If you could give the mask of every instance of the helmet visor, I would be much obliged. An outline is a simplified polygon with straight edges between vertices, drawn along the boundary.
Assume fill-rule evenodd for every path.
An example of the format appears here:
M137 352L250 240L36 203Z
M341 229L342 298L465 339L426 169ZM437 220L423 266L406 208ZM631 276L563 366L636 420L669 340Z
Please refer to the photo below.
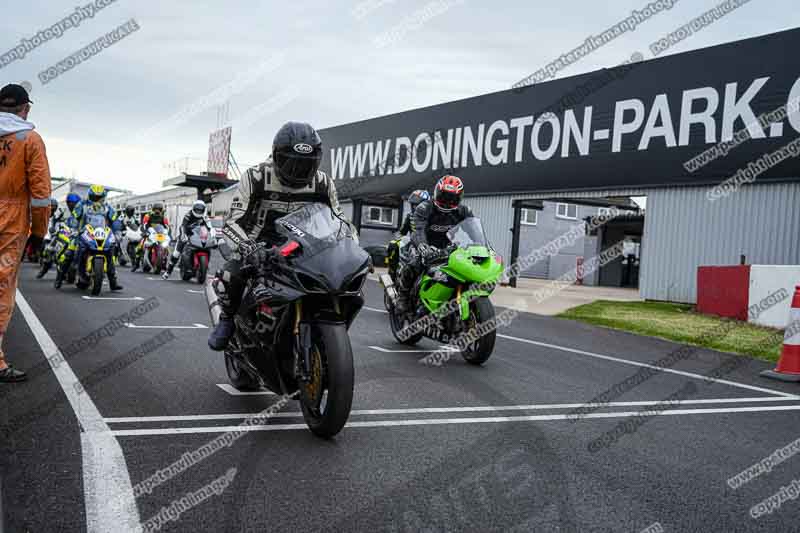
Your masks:
M309 185L312 181L319 167L320 163L319 157L305 157L282 154L278 153L274 158L275 172L279 179L286 184L295 187L300 187Z
M458 192L442 191L437 191L434 202L438 207L444 210L451 210L456 209L460 204L461 196Z

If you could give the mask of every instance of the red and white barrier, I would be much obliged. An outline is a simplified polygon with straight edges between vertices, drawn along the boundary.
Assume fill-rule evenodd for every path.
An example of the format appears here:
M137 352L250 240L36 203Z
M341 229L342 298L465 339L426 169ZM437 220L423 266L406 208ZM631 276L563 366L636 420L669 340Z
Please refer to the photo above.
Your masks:
M773 328L784 329L789 323L789 300L794 293L795 287L800 281L800 265L738 265L734 266L700 266L697 272L697 308L698 312L738 319Z
M762 376L789 382L800 382L800 286L796 286L790 310L790 320L787 328L785 334L781 357L775 369L762 372Z

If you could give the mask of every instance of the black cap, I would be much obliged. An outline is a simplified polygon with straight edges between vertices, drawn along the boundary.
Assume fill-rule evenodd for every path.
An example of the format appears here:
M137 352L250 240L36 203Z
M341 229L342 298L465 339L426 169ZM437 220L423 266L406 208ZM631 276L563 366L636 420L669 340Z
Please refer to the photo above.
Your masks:
M23 86L15 84L10 84L0 89L0 107L15 107L29 103L33 103L29 98L28 91Z

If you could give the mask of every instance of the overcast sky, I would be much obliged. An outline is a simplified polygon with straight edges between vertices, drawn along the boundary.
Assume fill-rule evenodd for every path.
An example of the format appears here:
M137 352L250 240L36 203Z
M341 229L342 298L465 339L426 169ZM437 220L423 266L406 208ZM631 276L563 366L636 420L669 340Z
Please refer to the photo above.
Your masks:
M0 84L30 80L35 104L30 118L46 141L53 175L96 181L140 192L157 190L166 177L161 164L188 156L205 160L209 133L217 127L220 94L230 93L229 118L233 123L233 154L241 164L253 164L264 159L276 129L287 120L305 120L321 128L505 89L581 43L647 5L647 0L597 2L593 0L508 0L497 2L470 0L244 1L118 0L57 39L50 40L0 70ZM637 51L651 59L650 44L719 3L711 0L682 0L557 74L560 78L617 64ZM796 0L753 0L666 52L672 54L800 26ZM30 0L5 10L0 21L0 55L93 0ZM37 74L133 18L141 29L43 86ZM445 12L415 24L402 24L428 4ZM374 39L400 25L397 41L379 48ZM181 120L163 122L181 112Z

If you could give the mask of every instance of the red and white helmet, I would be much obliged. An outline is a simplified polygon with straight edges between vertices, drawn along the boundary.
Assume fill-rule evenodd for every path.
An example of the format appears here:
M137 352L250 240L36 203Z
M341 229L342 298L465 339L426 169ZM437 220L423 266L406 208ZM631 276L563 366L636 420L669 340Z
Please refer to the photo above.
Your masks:
M444 175L437 183L434 190L433 201L435 206L442 211L452 211L459 208L463 194L463 181L458 177L450 175Z

